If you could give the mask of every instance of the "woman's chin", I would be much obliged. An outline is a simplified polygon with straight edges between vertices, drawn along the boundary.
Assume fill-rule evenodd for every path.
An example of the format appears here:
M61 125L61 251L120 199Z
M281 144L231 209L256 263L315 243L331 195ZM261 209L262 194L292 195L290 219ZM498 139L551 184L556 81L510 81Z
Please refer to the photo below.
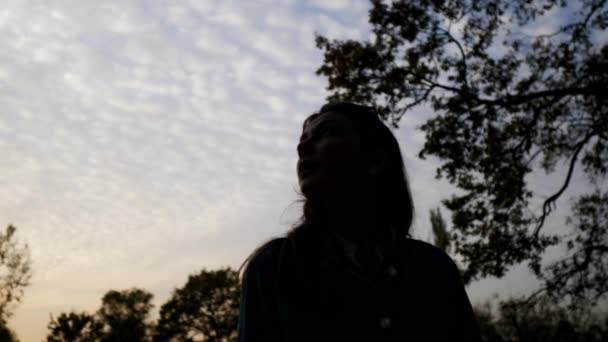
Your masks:
M309 177L305 177L307 178L300 179L299 183L300 185L301 192L305 197L311 199L309 198L315 197L319 194L321 189L320 188L319 184L315 180L315 179Z

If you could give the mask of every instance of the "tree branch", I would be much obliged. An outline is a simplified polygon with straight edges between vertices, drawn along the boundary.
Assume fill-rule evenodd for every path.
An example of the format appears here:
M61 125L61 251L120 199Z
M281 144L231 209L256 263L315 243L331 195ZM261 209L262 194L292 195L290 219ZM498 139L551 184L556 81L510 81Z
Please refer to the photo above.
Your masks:
M472 100L484 105L497 105L501 106L522 104L537 99L547 97L553 97L557 98L565 96L590 95L600 94L600 90L590 87L573 87L553 89L535 92L519 95L510 95L496 99L483 99L471 93L464 87L454 87L435 82L428 79L421 79L424 81L435 87L457 93L463 96L469 96Z
M590 11L583 22L581 23L583 27L587 26L588 23L591 18L595 13L596 11L605 5L606 1L607 0L602 0L592 6Z
M542 293L546 291L548 287L544 286L534 292L520 304L527 305L532 304L534 299Z
M566 189L569 185L578 157L579 153L591 138L596 135L595 131L590 131L584 139L577 144L576 144L574 152L572 155L567 175L565 180L562 186L559 190L544 201L542 210L542 214L538 221L537 225L535 229L534 234L535 238L537 238L548 214L552 211L552 205L554 205L556 201Z
M460 52L462 61L463 75L464 79L463 82L468 88L468 79L467 60L466 55L462 46L460 42L447 30L441 28L437 28L440 30L445 33L449 40L456 44Z
M403 112L405 112L418 105L423 102L427 99L429 95L435 87L436 86L432 85L424 92L424 94L413 102L408 104L403 108Z
M428 84L434 87L439 88L453 92L460 93L464 93L465 89L461 88L458 88L445 85L426 79L423 78L422 81L423 81L430 83Z
M477 101L483 104L490 105L499 105L503 106L508 105L516 105L531 101L539 98L548 97L561 97L571 95L571 96L582 95L588 95L599 94L599 91L589 87L571 87L567 88L561 88L541 91L519 95L510 95L493 100L483 99L476 97Z
M604 253L608 253L608 246L604 245L590 245L592 246L588 246L585 248L588 252L599 251Z
M567 32L572 29L576 27L581 27L585 28L593 15L601 8L606 4L606 0L602 0L591 7L591 9L583 21L568 24L561 27L555 32L546 34L534 35L523 34L524 36L532 38L551 38L563 33Z

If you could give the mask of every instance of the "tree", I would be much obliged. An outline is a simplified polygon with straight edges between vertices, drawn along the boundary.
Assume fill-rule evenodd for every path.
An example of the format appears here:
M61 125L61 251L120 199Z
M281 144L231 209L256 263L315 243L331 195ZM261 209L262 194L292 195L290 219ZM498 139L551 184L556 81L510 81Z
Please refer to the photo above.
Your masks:
M27 244L20 246L15 239L16 227L9 225L6 229L5 233L0 232L0 327L5 327L8 319L12 316L15 305L20 302L24 292L24 288L29 285L31 274L31 261Z
M69 312L71 313L62 313L56 318L51 317L51 321L48 326L49 332L46 341L49 342L96 342L101 338L103 329L103 324L93 316L83 312L84 313Z
M450 237L448 232L446 223L441 214L440 208L430 209L430 218L434 241L434 245L442 250L447 253L449 253L451 244Z
M150 331L150 325L147 320L150 312L153 306L151 302L153 295L145 290L135 288L121 291L112 290L107 292L102 299L102 307L97 311L97 316L104 326L104 332L101 341L110 341L114 342L121 341L135 342L148 340Z
M570 342L583 341L587 342L604 341L608 330L608 315L604 313L596 313L586 310L571 311L557 303L547 296L542 296L533 304L528 304L526 299L512 298L501 303L496 311L490 301L474 307L483 340L489 342L523 341L528 342Z
M134 288L122 291L110 290L103 296L101 308L94 314L72 312L68 313L62 313L56 318L52 318L48 326L49 332L46 342L115 342L126 341L131 342L150 341L151 325L147 320L153 306L151 302L153 295L145 290Z
M238 272L227 268L214 271L203 270L197 274L190 275L186 284L173 292L172 297L160 308L160 317L156 327L154 341L233 341L236 337L239 311L240 291Z
M486 303L475 305L474 309L475 315L479 329L481 337L484 342L506 342L502 335L501 335L499 326L501 325L495 315L493 311L492 303L489 301L484 302Z
M19 341L15 335L13 331L6 326L4 325L0 325L0 342L17 342Z
M573 215L566 220L576 227L573 235L565 239L568 251L568 256L550 265L543 277L547 286L536 293L546 290L554 297L570 296L574 307L582 307L588 304L588 300L599 301L608 290L608 194L597 191L593 193L581 196L573 206Z
M577 227L569 253L546 269L541 265L544 250L565 238L546 225L546 220L556 207L556 202L569 186L575 171L580 169L588 178L590 185L599 185L608 170L608 97L604 95L608 87L608 47L604 38L608 24L608 0L396 0L392 1L372 0L369 16L373 38L363 41L333 40L317 35L316 45L324 51L324 61L317 73L328 78L329 100L349 100L376 105L382 118L396 126L403 115L420 106L430 105L435 114L420 127L427 137L419 157L435 156L440 162L436 177L444 177L462 191L442 202L452 213L452 238L455 250L466 265L465 280L470 281L486 276L501 277L513 265L525 262L544 283L540 291L561 299L566 298L577 305L598 303L594 298L606 295L606 286L597 286L598 273L608 253L608 239L589 238ZM533 172L551 173L562 163L566 168L565 174L548 197L542 198L529 187L526 177ZM538 32L538 27L549 21L559 23L554 32ZM598 225L597 235L605 236L606 226ZM605 198L608 194L599 192L597 198ZM537 201L543 202L537 210L535 205ZM570 279L578 279L573 287Z

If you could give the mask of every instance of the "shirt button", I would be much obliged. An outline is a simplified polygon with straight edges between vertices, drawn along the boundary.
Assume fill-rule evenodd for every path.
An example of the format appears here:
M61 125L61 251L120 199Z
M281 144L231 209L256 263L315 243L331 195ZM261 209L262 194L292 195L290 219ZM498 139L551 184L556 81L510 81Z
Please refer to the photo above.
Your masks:
M385 317L380 320L380 327L384 329L387 329L391 327L392 322L390 318L386 317Z
M393 278L395 278L398 274L398 273L395 267L394 266L390 266L387 271L389 276Z

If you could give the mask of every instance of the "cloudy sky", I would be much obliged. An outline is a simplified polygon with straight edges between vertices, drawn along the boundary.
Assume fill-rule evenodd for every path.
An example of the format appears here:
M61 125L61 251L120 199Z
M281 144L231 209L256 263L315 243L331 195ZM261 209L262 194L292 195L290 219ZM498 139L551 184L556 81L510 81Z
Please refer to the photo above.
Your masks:
M49 315L72 310L94 311L99 307L101 297L107 290L141 287L154 293L157 308L167 299L173 288L184 285L188 275L205 267L238 266L256 245L287 230L298 215L295 147L303 118L323 104L325 80L313 74L323 58L314 45L315 31L336 38L368 38L367 1L360 0L170 1L38 1L4 0L0 10L0 227L16 224L19 238L29 244L33 261L33 280L10 323L23 341L41 341L46 334ZM405 117L396 133L403 150L418 211L414 235L428 240L428 210L454 190L433 178L436 161L416 159L424 138L416 127L432 114L426 109ZM482 300L495 292L508 295L525 291L532 282L523 269L500 281L490 280L475 284L467 290L474 301Z

